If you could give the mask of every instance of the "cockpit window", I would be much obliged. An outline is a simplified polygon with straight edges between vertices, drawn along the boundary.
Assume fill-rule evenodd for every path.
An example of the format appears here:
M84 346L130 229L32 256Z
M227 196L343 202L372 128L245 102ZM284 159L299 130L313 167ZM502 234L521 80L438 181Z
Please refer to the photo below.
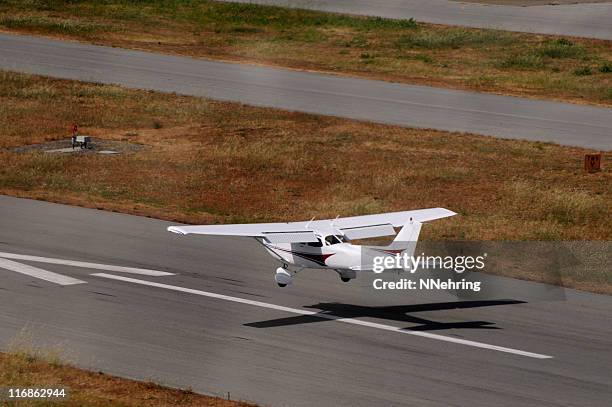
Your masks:
M330 235L325 238L325 239L328 245L332 245L336 244L341 243L341 240L339 238L334 235Z
M316 242L308 242L307 245L313 247L322 247L322 242L320 238L316 238L319 240Z

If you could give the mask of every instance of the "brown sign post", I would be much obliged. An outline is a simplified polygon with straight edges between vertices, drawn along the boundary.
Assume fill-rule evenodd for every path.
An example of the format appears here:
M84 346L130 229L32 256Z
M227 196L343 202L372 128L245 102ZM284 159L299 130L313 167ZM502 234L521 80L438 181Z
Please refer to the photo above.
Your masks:
M602 153L589 153L585 155L584 166L584 170L588 173L593 173L597 172L601 170L601 163Z

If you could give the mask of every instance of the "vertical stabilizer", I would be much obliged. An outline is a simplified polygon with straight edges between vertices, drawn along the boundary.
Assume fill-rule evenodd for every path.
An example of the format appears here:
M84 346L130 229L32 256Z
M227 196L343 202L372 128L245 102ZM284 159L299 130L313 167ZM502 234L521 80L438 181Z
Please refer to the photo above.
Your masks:
M390 251L399 254L405 254L409 256L413 256L416 246L421 229L422 223L412 220L410 220L404 225L391 244L384 251Z

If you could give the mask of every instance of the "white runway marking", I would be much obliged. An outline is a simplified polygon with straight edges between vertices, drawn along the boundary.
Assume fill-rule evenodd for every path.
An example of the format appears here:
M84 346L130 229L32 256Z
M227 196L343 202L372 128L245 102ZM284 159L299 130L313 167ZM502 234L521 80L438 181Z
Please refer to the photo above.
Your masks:
M82 284L87 282L81 280L48 271L2 258L0 258L0 268L2 268L19 273L47 281L61 285L69 285Z
M419 331L412 331L392 326L349 318L343 318L331 315L317 313L317 312L293 308L230 296L165 284L135 279L121 276L111 275L103 273L97 273L91 275L99 277L155 287L229 301L244 304L282 311L302 315L307 315L349 324L357 325L410 335L417 336L479 348L493 350L523 356L539 359L549 359L554 357L546 355L472 341Z
M127 273L159 277L160 276L168 276L175 274L161 271L137 268L102 264L78 261L60 259L25 255L10 253L0 252L0 258L22 260L52 264L58 264L70 266L94 269L110 271L123 273Z

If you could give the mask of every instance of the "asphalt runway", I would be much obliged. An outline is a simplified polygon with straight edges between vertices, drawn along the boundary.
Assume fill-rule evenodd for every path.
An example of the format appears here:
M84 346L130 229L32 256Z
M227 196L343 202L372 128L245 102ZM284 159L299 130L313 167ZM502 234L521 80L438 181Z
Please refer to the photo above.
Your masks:
M133 88L149 89L290 110L405 126L482 134L500 137L552 142L607 151L612 150L612 109L421 86L416 86L256 66L216 62L206 60L150 53L33 37L0 34L0 69L19 71L69 79L117 84Z
M609 370L612 363L612 297L558 289L562 294L550 299L525 298L536 287L556 290L552 287L502 278L508 296L483 300L461 300L446 293L391 293L371 290L368 277L342 284L334 272L303 271L290 287L281 290L274 284L273 273L278 264L252 239L179 236L165 231L169 222L95 210L0 196L0 347L6 348L15 338L32 336L38 346L60 348L65 358L85 368L138 379L149 379L177 387L191 387L196 391L277 406L370 406L375 405L460 406L608 406L612 393Z
M492 5L442 0L227 0L239 3L251 3L318 10L322 11L375 16L396 19L407 19L412 18L422 22L480 28L488 28L523 32L564 35L612 40L612 3L556 5L547 5L524 7L500 5Z

